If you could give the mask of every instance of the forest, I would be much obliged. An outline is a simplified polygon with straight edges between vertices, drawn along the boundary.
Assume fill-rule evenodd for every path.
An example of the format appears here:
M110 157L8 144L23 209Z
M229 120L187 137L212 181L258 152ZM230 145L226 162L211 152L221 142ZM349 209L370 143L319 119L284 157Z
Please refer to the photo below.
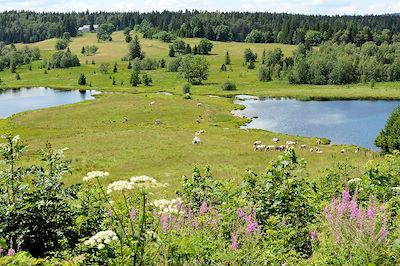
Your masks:
M7 43L31 43L55 37L61 37L64 32L69 32L72 37L76 36L78 27L87 24L91 25L111 23L115 30L121 30L127 27L132 28L140 25L145 37L151 38L161 32L166 31L177 37L193 37L206 38L210 40L225 41L278 43L292 44L307 43L314 45L330 40L337 43L353 43L360 45L368 41L372 41L379 45L385 41L389 43L400 41L400 16L396 15L362 16L333 16L266 13L262 12L255 13L245 12L212 12L190 11L186 10L177 12L169 11L144 13L136 12L126 12L122 13L110 12L98 12L92 13L88 11L76 13L41 13L26 11L9 11L0 13L0 41Z

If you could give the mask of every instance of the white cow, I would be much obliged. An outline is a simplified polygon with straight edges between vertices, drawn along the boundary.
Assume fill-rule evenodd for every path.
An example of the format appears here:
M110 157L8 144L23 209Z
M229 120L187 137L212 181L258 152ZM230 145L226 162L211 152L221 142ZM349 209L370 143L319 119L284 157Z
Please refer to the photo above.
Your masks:
M301 144L299 148L302 149L304 149L308 146L306 144L302 144L302 146Z
M267 147L266 145L262 144L261 145L257 145L254 147L254 151L266 151Z
M196 138L195 136L192 142L192 144L201 144L201 139L200 138L196 136Z
M279 142L279 138L275 137L271 140L274 142Z
M153 105L157 102L153 101L152 101L151 100L150 105Z

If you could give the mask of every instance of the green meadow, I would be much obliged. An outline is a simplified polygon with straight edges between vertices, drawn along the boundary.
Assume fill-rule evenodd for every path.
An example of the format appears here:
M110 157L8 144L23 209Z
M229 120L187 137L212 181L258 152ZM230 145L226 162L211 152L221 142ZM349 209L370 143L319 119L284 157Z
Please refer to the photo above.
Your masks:
M261 56L263 49L269 50L280 47L285 55L290 55L295 46L279 44L258 44L213 42L212 54L206 57L211 67L209 78L201 85L191 87L192 100L185 100L182 96L182 85L187 83L175 73L162 69L141 72L151 74L154 83L149 87L144 86L132 87L129 83L131 70L127 69L128 63L120 60L128 51L122 32L115 32L112 42L97 42L95 34L88 34L72 39L69 50L79 55L81 66L67 69L51 69L45 74L40 61L33 62L31 72L27 65L17 69L22 79L17 81L10 71L1 72L2 88L36 87L41 86L64 89L91 89L116 93L98 95L95 100L16 114L9 118L0 120L0 132L11 132L20 135L31 148L25 159L27 164L34 160L32 155L48 141L56 147L68 147L67 158L72 159L73 174L65 180L67 184L78 183L86 172L94 170L110 171L109 180L125 179L133 175L149 175L170 185L166 193L172 195L180 182L182 175L189 175L194 166L203 168L208 164L217 178L231 178L237 182L248 167L261 174L267 164L279 155L278 151L254 152L252 145L256 139L272 145L272 137L279 137L282 141L293 140L314 148L316 139L284 135L261 130L243 130L238 127L247 120L232 116L231 111L242 107L234 104L231 97L209 97L209 95L230 96L241 94L275 97L293 97L301 99L400 99L400 83L377 83L373 88L368 84L359 84L344 86L289 85L286 80L277 80L267 83L258 81L257 76L260 62L256 62L256 69L250 71L243 63L243 52L245 48L250 48ZM296 149L297 154L308 162L307 170L314 179L323 174L324 169L331 167L340 160L360 167L371 159L379 159L379 154L363 149L358 153L354 153L355 147L349 146L321 145L322 154ZM169 61L168 44L157 40L141 39L142 48L147 57ZM28 45L41 49L42 58L50 57L54 50L55 38ZM94 56L80 55L81 47L93 44L100 48ZM225 72L220 71L227 50L230 54L233 65ZM237 91L222 91L221 86L226 80L235 80ZM201 136L202 144L192 145L194 133L201 129L207 131ZM110 63L110 72L102 75L99 70L100 63ZM88 86L77 86L78 77L82 73L86 75ZM193 46L200 39L184 39ZM117 74L111 71L115 62L118 66ZM170 92L171 96L154 93L159 91ZM115 77L116 85L112 85L111 77ZM157 118L162 123L156 124Z

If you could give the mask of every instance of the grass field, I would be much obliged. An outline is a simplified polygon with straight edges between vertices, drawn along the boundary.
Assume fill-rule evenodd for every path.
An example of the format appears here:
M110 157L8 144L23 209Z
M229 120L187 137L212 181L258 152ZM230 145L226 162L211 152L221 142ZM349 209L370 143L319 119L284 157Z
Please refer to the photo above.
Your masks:
M208 94L226 96L236 94L249 94L263 96L282 96L306 99L317 98L343 98L400 99L400 83L377 83L374 89L362 84L346 86L293 86L282 80L265 83L257 81L257 69L249 70L242 66L242 52L248 46L261 55L264 48L268 50L280 47L286 55L290 55L295 46L276 44L254 44L214 42L213 55L207 56L210 66L210 77L202 86L192 86L192 100L182 100L181 86L186 82L175 74L162 69L147 71L153 78L153 86L132 88L129 84L130 70L127 69L127 63L120 60L128 51L121 32L113 33L113 41L97 43L95 34L87 34L82 37L74 38L70 45L71 52L79 54L81 67L51 70L44 74L44 69L39 68L40 62L34 62L32 72L25 66L17 70L21 76L21 81L15 81L15 75L7 71L0 73L4 88L43 86L68 89L87 88L105 91L130 92L122 94L104 94L96 97L96 100L17 114L7 119L0 120L0 132L12 132L20 135L30 146L30 151L26 159L31 160L34 153L49 140L56 147L68 147L67 158L72 160L73 174L66 179L67 184L77 183L88 170L105 170L111 173L109 180L126 179L132 175L150 175L171 185L166 194L172 195L181 179L182 174L189 175L194 166L203 167L209 164L217 178L232 178L238 181L247 167L261 173L269 161L276 158L280 153L275 151L261 152L254 152L251 145L256 140L261 140L268 144L272 144L271 138L277 136L283 140L294 140L315 147L315 138L294 137L260 130L240 130L239 126L245 120L231 116L230 111L237 108L229 98L210 98ZM336 162L345 161L360 167L378 155L365 149L356 155L353 147L347 146L322 146L323 153L319 154L297 149L298 155L308 161L308 171L313 178L318 177L324 169L330 167ZM168 61L168 44L155 40L141 39L142 47L148 57L159 59L164 58ZM43 57L52 55L55 39L29 45L39 47ZM116 61L118 65L118 73L100 74L98 70L100 62L109 62L111 67ZM219 71L226 49L230 52L232 63L232 71L224 72ZM100 48L96 55L87 57L80 54L81 46L95 44ZM220 85L228 79L235 80L239 90L232 92L223 92ZM199 145L191 145L194 132L201 129L207 132L201 136L203 143ZM88 81L92 83L92 87L76 85L80 73L85 73ZM155 94L156 91L167 91L175 94L171 96ZM111 76L115 76L118 85L112 86ZM199 40L188 38L187 42L193 44ZM159 126L154 123L157 118L162 122ZM128 122L123 124L123 117L128 117ZM346 148L346 153L340 154L342 147ZM156 105L149 105L150 101L155 101ZM97 64L89 64L93 59ZM196 106L200 102L202 106Z

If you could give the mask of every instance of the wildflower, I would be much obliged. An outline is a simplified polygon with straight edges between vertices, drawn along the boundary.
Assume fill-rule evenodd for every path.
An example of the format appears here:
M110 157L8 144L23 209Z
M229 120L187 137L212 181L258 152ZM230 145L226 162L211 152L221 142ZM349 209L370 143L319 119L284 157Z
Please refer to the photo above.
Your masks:
M164 232L168 231L169 227L169 215L167 213L163 213L161 216L160 221L162 225L162 229Z
M246 231L249 235L250 234L254 232L258 229L258 224L254 216L252 215L250 215L245 218L246 220Z
M108 209L106 215L109 217L111 217L113 213L112 209Z
M318 235L316 231L311 231L310 236L311 236L311 240L314 241L316 241L318 239Z
M342 203L343 205L347 205L347 204L350 200L350 193L348 189L346 189L346 190L342 192Z
M361 214L360 210L357 208L357 204L355 200L356 199L352 199L350 202L349 206L350 212L350 217L352 218L359 219Z
M130 214L130 218L132 221L135 220L137 213L135 208L132 208L129 214Z
M201 205L200 210L200 215L202 215L206 213L207 213L208 208L207 201L206 203L205 199Z
M133 189L132 183L128 181L124 180L118 180L120 181L115 181L112 183L108 185L107 190L107 194L111 194L114 191L118 191L129 190Z
M233 234L231 240L231 244L230 246L231 250L236 251L238 248L238 243L237 234Z
M177 207L178 204L176 204L182 200L179 198L176 199L168 200L164 199L156 200L153 202L153 206L154 206L162 213L178 214L179 212L178 208Z
M91 171L90 173L89 171L85 177L83 177L83 181L86 182L90 181L96 178L106 177L110 175L109 174L108 172L98 171Z
M15 254L15 250L13 248L9 248L8 251L7 256L14 256Z
M108 244L112 242L113 241L117 241L118 239L118 237L115 232L111 230L106 230L108 231L101 231L97 233L93 236L84 242L84 246L85 245L92 247L97 246L98 249L102 249L104 248L104 244Z
M240 208L237 209L237 214L239 218L243 218L245 215L244 211Z
M371 219L375 218L376 212L374 206L370 206L367 210L367 216L370 220Z

